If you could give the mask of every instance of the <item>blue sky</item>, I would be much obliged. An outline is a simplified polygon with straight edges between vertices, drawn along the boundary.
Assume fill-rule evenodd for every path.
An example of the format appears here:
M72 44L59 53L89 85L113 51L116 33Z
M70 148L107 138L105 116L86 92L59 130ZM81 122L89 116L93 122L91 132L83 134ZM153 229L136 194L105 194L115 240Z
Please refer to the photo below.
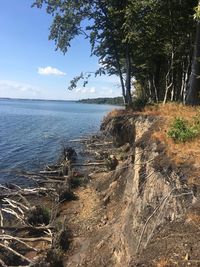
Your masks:
M80 84L77 88L72 91L67 90L70 80L75 76L83 71L95 71L98 67L98 59L94 57L90 57L90 47L88 41L81 36L72 41L72 46L65 56L59 51L55 51L55 47L53 42L48 40L49 28L53 18L43 10L35 8L31 8L32 0L0 0L0 92L0 97L25 98L54 99L63 99L67 100L87 98L102 97L108 96L109 97L117 96L121 94L118 82L118 78L114 76L104 76L97 78L92 78L86 88L82 88Z

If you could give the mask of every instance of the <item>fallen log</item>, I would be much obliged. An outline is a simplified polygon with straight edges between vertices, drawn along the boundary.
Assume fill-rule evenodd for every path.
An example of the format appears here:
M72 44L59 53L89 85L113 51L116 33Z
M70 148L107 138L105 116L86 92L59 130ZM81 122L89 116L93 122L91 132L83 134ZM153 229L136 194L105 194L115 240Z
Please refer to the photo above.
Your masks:
M16 191L4 192L0 193L0 199L5 198L11 197L14 196L18 196L20 194L22 196L28 196L40 194L49 193L51 190L51 192L55 192L56 190L52 188L35 188L31 189L22 189L17 191L16 189Z
M105 163L101 162L92 162L90 163L74 163L70 165L73 167L79 167L84 166L82 167L93 166L104 166L107 164L104 162Z
M88 148L90 146L101 146L99 147L104 146L105 146L113 144L113 142L105 142L103 143L93 143L87 144Z
M86 142L91 140L89 139L72 139L74 140L69 140L69 142Z
M29 226L20 226L22 227L18 226L20 227L16 226L0 226L0 230L11 231L21 232L22 231L29 231L33 230L42 231L46 231L50 229L53 230L55 229L55 227L48 225L46 226L41 226L37 227Z
M42 237L28 238L16 237L18 238L8 235L0 235L0 239L3 240L14 240L28 242L40 242L38 241L45 242L50 242L51 244L52 240L53 239L46 237Z
M6 250L7 250L13 254L19 257L27 262L31 264L33 264L33 262L29 259L16 251L13 249L1 243L0 242L0 247L1 247Z
M40 184L44 184L47 183L45 184L50 183L64 183L65 182L64 178L63 180L60 180L52 179L42 180L39 179L35 181Z
M2 241L9 240L13 240L18 242L26 247L31 250L38 252L38 249L35 248L30 246L29 244L25 243L23 239L21 238L15 237L8 235L2 235L4 236L0 236L0 240L4 240Z
M5 267L9 267L3 262L4 261L0 259L0 266Z
M6 198L5 199L4 197L3 202L7 202L9 204L14 208L19 209L20 206L22 209L29 210L29 207L24 205L24 204L21 203L17 201ZM20 211L23 213L21 210Z
M51 171L43 170L44 171L40 171L39 173L45 175L58 175L62 174L62 170L55 170Z

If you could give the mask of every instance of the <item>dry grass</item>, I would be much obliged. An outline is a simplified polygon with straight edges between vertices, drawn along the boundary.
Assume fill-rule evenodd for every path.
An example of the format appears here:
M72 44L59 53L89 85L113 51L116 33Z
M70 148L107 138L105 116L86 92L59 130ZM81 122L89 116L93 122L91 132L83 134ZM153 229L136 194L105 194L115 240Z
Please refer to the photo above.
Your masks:
M107 118L128 114L139 115L143 115L156 116L161 117L157 127L152 135L152 139L156 140L165 145L166 149L166 154L171 158L173 163L178 167L181 168L188 178L188 182L192 185L193 184L200 184L200 179L198 171L200 167L200 136L191 141L184 143L175 143L172 139L168 137L167 133L173 121L176 117L180 117L188 120L192 120L196 114L200 111L200 107L193 107L185 106L181 104L173 103L167 103L166 105L158 104L160 105L149 106L145 107L144 111L140 112L134 112L123 110L114 110L109 113Z
M194 224L200 226L200 215L198 214L192 213L188 213L187 216L187 221L189 222L191 222L196 223Z
M188 119L192 118L196 114L199 109L200 108L189 107L191 106L185 106L181 104L173 103L168 103L164 105L161 105L163 104L152 106L148 106L144 109L144 113L148 115L159 115L164 116L169 118L180 117L188 118Z
M187 212L186 217L188 222L192 222L195 223L196 226L200 227L200 202L198 201L199 202L195 202L191 208L190 206L190 208Z
M199 108L184 106L181 104L170 103L165 105L159 105L155 107L147 107L143 113L149 115L160 116L161 118L158 128L153 132L152 138L159 141L165 145L166 149L166 154L171 158L173 163L177 166L181 168L188 178L188 182L191 184L200 184L198 169L200 166L200 137L194 139L194 140L184 143L175 143L172 139L168 137L167 133L175 117L180 117L188 120L192 120L195 115L199 112Z
M119 116L124 115L128 113L125 109L115 109L111 111L106 115L106 118L111 118Z
M160 258L162 259L159 259L158 263L157 261L155 265L157 267L168 267L172 266L169 260L164 258Z
M134 115L139 114L152 116L156 116L160 117L160 122L159 120L158 126L152 134L152 139L156 140L165 145L166 149L166 153L172 161L177 167L181 168L188 178L188 182L192 185L193 184L200 184L198 169L200 166L200 137L196 138L190 142L182 143L175 143L172 139L168 137L167 133L175 117L180 117L188 120L192 120L195 115L200 111L200 107L196 108L182 105L183 104L172 103L168 103L165 105L159 104L161 105L148 106L141 112L135 112L127 111L123 109L116 109L110 112L106 117L106 119L118 116L125 115Z

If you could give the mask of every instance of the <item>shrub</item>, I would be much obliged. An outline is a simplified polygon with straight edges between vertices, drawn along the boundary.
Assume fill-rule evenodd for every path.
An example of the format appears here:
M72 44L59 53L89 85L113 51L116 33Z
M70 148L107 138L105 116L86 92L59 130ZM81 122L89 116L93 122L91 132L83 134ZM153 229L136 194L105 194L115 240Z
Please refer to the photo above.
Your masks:
M194 123L193 125L189 125L191 124L186 120L182 118L175 118L175 119L171 126L169 131L168 132L168 136L169 136L176 142L185 142L190 140L197 136L199 133L199 131L195 122Z
M64 188L60 191L59 196L59 202L70 201L77 200L77 197L69 187L65 187L67 188Z
M46 225L48 225L50 221L50 211L46 207L38 206L34 206L29 212L27 218L28 223L33 226Z
M69 183L72 189L74 189L80 187L82 182L80 177L72 177L69 179Z
M67 229L64 229L57 233L57 234L54 239L53 243L53 247L57 249L60 249L62 251L67 251L69 249L72 239L72 234L71 230Z

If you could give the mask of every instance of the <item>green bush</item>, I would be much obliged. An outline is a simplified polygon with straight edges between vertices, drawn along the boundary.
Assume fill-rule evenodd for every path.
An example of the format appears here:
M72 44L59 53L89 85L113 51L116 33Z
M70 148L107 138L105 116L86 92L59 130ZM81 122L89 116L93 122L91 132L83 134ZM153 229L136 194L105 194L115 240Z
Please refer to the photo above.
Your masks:
M168 132L168 136L169 136L176 142L185 142L190 140L194 138L200 133L200 129L194 121L191 124L186 120L182 118L175 118L175 119L171 126L169 131Z

